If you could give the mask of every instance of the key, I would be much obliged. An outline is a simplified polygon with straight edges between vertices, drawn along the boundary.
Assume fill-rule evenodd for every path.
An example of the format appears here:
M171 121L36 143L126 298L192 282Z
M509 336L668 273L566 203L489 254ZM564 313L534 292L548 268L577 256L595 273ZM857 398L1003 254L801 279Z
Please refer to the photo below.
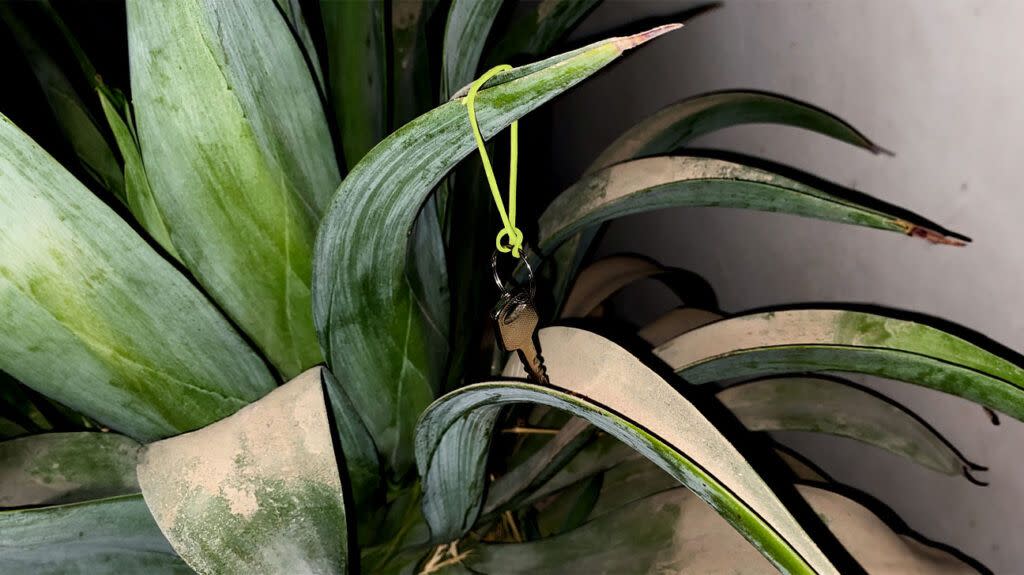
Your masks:
M536 333L539 321L539 317L529 293L525 290L518 289L503 293L491 314L495 324L499 342L505 351L516 351L526 370L535 382L545 385L550 384L536 338Z

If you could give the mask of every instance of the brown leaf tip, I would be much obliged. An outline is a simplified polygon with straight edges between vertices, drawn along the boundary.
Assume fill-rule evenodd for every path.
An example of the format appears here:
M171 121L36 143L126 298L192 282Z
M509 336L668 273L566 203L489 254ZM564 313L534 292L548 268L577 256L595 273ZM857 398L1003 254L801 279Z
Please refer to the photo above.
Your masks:
M953 237L928 228L900 220L898 224L908 236L921 238L933 244L948 245L960 247L966 246L970 240Z
M617 41L622 50L627 50L647 42L664 34L674 31L683 27L683 23L672 23L659 26L650 30L629 36L620 38Z

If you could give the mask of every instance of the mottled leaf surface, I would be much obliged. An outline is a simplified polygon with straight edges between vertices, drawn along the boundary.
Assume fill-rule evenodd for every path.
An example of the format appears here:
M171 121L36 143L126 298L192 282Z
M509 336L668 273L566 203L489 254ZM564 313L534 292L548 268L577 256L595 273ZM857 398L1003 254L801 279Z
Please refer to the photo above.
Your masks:
M137 474L147 506L176 551L196 570L203 573L331 574L347 572L348 558L346 513L321 381L320 367L307 371L231 417L191 433L148 445L140 457Z
M583 178L557 197L539 219L540 248L547 254L561 243L585 228L627 215L671 207L731 207L792 214L913 235L933 242L963 245L961 241L928 228L920 222L910 222L899 216L833 195L805 184L757 168L718 159L682 156L647 158L619 164Z
M835 568L770 489L722 434L692 405L657 374L624 349L593 333L566 327L553 327L540 330L540 341L553 387L506 381L473 385L448 394L430 407L419 423L417 437L417 463L424 478L424 512L436 541L448 541L462 535L478 513L482 491L477 487L485 471L479 453L486 450L491 428L486 425L490 415L509 403L537 403L555 407L587 420L641 453L704 499L782 571L793 573L835 573ZM517 359L509 364L505 376L526 377ZM466 495L475 490L475 498Z
M86 432L41 434L0 442L0 507L13 507L35 505L52 505L117 496L139 492L135 469L140 445L132 439L112 433Z
M274 381L264 364L203 295L120 218L8 120L0 116L0 325L0 368L40 393L135 439L150 440L192 430L226 416L273 389Z
M132 91L139 140L153 196L169 230L171 242L199 282L259 347L286 379L321 361L313 327L310 299L311 258L317 221L340 179L326 120L313 78L295 38L273 0L218 2L211 0L130 0L127 5Z
M759 313L725 319L683 334L657 347L654 352L689 383L698 384L735 378L798 372L838 371L868 374L913 383L964 398L1024 420L1024 369L997 355L941 329L922 323L858 311L817 309L802 309Z

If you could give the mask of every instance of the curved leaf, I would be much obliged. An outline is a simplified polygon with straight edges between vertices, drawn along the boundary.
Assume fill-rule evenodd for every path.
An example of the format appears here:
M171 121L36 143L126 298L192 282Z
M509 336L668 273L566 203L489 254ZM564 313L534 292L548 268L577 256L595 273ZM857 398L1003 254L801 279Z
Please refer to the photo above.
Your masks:
M503 0L453 0L447 18L443 43L442 60L442 100L449 98L454 91L474 80L479 63L489 32L502 5Z
M115 496L139 492L135 469L140 445L129 438L111 433L74 432L36 435L0 442L0 507L60 504Z
M720 320L723 316L715 312L697 308L687 307L677 307L656 319L639 330L636 335L651 345L656 347L682 334L702 326Z
M717 397L746 428L752 431L807 431L847 437L888 451L914 461L923 466L948 475L959 475L971 466L936 432L901 405L851 383L836 379L787 377L760 380L730 387L717 393Z
M141 151L156 203L167 224L173 245L199 282L262 350L286 379L321 361L313 327L310 300L311 257L317 221L340 179L328 129L316 87L301 51L275 1L217 2L210 0L130 0L127 5L132 92Z
M607 147L585 172L590 173L617 163L637 158L667 153L678 149L698 137L727 127L745 124L770 123L806 129L876 153L889 153L868 139L851 125L831 113L806 103L774 94L752 91L723 91L689 98L668 106L632 127Z
M424 479L424 513L436 540L445 541L459 537L472 525L480 507L485 458L494 418L504 404L529 402L553 406L587 420L642 453L709 503L783 572L832 573L837 571L778 499L723 435L691 404L671 388L669 384L625 350L595 334L567 327L541 329L539 337L554 388L507 381L472 385L449 394L432 405L423 415L417 432L417 463ZM506 375L524 377L520 363L512 361Z
M523 3L518 15L501 35L493 50L488 56L488 60L494 64L503 63L516 56L539 56L545 53L582 21L584 17L597 7L603 0L549 0L540 2Z
M743 541L718 514L687 490L678 488L655 494L600 516L577 529L558 536L521 544L482 544L472 549L464 561L473 573L496 574L565 574L566 565L572 565L574 572L600 574L639 573L697 573L709 575L756 574L773 575L777 569ZM847 498L821 488L801 485L796 488L833 533L868 573L879 575L898 573L906 575L965 575L977 572L952 555L897 533L866 508Z
M476 147L462 101L448 102L407 124L374 148L343 182L318 233L314 281L314 314L321 345L332 371L342 381L388 463L401 474L411 466L413 426L422 409L431 401L442 380L446 351L446 317L436 318L414 296L414 288L407 274L408 234L423 202L442 177ZM574 58L557 58L558 66L532 65L533 73L523 76L515 70L492 79L477 99L477 115L483 134L489 138L512 121L566 90L617 58L622 52L674 28L670 27L627 38L615 39L578 51Z
M128 573L143 573L157 575L187 575L193 572L173 551L153 520L141 496L137 494L65 505L0 512L0 571L7 573L106 575L122 575Z
M326 36L328 78L331 89L332 103L346 164L351 170L371 148L388 134L388 91L385 4L383 0L371 1L329 1L319 2Z
M345 505L332 442L319 366L306 372L230 417L194 432L148 445L141 455L137 470L144 498L158 524L176 550L195 570L205 573L347 573L348 543Z
M663 267L649 259L632 256L609 256L592 263L578 275L561 310L561 317L566 318L586 317L604 301L622 288L640 279L650 277L664 271Z
M929 325L870 313L842 310L801 309L759 313L729 318L688 332L657 347L654 353L690 383L697 384L734 378L797 372L836 371L862 373L913 383L962 397L1024 420L1024 369L963 339Z
M786 213L897 232L926 239L934 243L961 245L965 243L915 222L836 196L784 177L755 168L712 158L686 157L659 157L636 160L616 165L580 180L556 198L539 219L540 248L543 253L551 253L559 244L587 227L627 215L663 208L689 206L741 208Z
M114 429L138 439L153 439L192 430L228 415L272 389L275 382L263 363L195 287L151 248L129 226L4 117L0 116L0 324L0 368L35 390Z

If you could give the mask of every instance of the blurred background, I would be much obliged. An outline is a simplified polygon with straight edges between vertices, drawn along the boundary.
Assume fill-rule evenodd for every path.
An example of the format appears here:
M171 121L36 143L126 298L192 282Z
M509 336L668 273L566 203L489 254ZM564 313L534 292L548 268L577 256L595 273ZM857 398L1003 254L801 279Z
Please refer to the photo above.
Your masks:
M695 142L694 146L753 154L807 171L909 209L974 239L966 249L937 246L870 230L787 216L722 209L674 209L628 218L609 227L599 253L639 252L700 274L713 285L726 312L801 302L871 303L941 317L984 334L1016 351L1024 351L1024 317L1018 300L1024 281L1024 236L1019 223L1024 206L1015 171L1024 157L1020 24L1024 21L1024 1L1004 0L729 0L719 9L693 19L685 29L653 43L557 101L552 110L554 179L567 186L620 132L664 106L687 96L726 88L752 88L784 94L820 106L849 121L896 157L878 156L798 130L767 126L735 128ZM869 386L904 403L940 431L971 460L991 468L977 477L991 483L985 487L935 474L886 453L847 440L790 433L777 437L814 460L839 481L860 488L889 505L913 528L929 538L958 547L998 573L1019 573L1024 555L1018 539L1024 531L1024 425L1003 416L995 427L980 407L944 394L890 381L868 381ZM608 0L592 13L576 35L582 37L654 15L675 13L697 2ZM652 282L620 296L616 310L643 324L679 303L667 290Z

